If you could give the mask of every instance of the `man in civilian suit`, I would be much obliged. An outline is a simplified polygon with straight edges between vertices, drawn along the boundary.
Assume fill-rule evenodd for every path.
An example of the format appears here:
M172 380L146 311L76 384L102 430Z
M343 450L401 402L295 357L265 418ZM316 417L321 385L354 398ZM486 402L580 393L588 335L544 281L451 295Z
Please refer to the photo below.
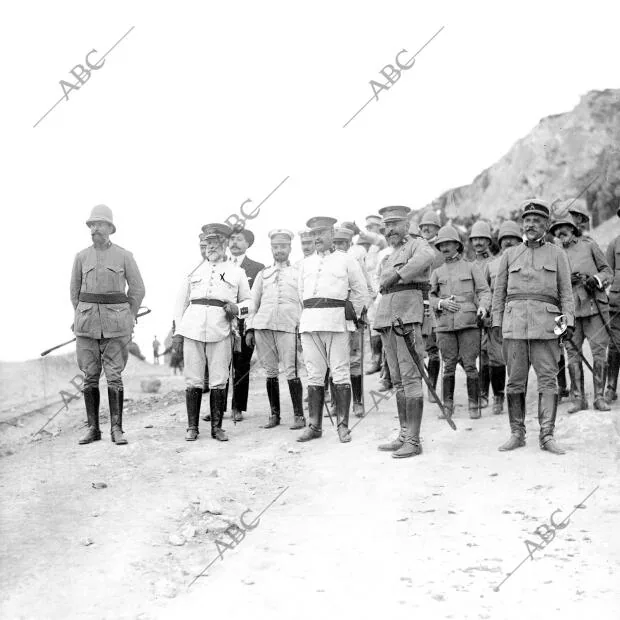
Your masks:
M232 413L233 420L237 422L243 420L242 413L247 410L250 364L254 350L254 346L248 346L245 337L245 319L238 319L239 334L241 343L240 350L236 350L237 346L233 352L233 380ZM234 232L231 236L229 242L229 248L232 263L239 266L245 271L251 289L257 274L265 268L263 264L249 259L246 255L246 251L254 242L254 234L245 228Z

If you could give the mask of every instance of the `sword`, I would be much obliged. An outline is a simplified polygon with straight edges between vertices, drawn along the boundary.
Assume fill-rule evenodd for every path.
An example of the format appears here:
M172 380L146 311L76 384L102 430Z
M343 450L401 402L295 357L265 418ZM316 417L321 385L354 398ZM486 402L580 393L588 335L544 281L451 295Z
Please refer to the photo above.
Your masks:
M361 313L359 321L361 325L360 335L361 347L360 351L361 351L360 367L361 369L361 396L363 411L365 416L365 412L364 379L364 339L365 329L367 314L367 308L364 306Z
M295 350L295 355L294 359L295 367L295 378L298 378L298 340L299 336L298 327L297 325L295 328L295 340L294 344Z
M397 335L403 337L407 348L410 354L430 392L439 406L446 421L453 430L458 430L450 415L438 395L429 378L423 363L420 359L415 348L415 334L413 329L405 330L401 317L396 317L392 323L392 328Z
M50 348L44 351L40 355L42 358L51 352L69 344L76 341L76 337L70 340L63 343ZM139 312L136 316L136 320L139 318L148 314L152 311L142 305L141 308L146 308L144 312Z
M554 334L559 337L560 344L566 345L566 343L570 343L577 354L594 376L594 369L586 358L571 338L566 338L566 330L568 326L566 315L559 315L554 319L555 325L554 330Z

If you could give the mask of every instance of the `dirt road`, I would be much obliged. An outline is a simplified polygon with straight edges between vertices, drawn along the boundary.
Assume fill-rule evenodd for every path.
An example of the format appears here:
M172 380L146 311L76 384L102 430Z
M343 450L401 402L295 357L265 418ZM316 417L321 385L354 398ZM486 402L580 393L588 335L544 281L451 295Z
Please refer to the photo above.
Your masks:
M268 431L258 427L266 421L267 398L260 379L253 380L250 415L235 427L227 417L224 424L232 441L223 444L211 440L204 422L199 442L183 442L185 418L182 394L133 404L125 424L130 445L117 448L107 439L85 447L76 444L80 430L68 426L60 435L29 444L0 460L2 498L0 555L2 563L1 618L205 618L220 613L227 618L410 617L447 618L620 618L618 578L620 563L619 406L610 413L587 411L568 417L561 405L556 437L571 450L563 457L539 451L532 393L528 405L528 447L503 455L496 448L507 436L507 416L492 416L487 408L479 421L467 419L462 377L458 377L457 433L437 418L437 406L426 404L423 426L424 455L398 461L376 450L376 444L396 434L395 399L385 401L355 428L351 444L342 445L326 417L323 438L303 445L293 441L299 432L287 430L292 410L283 384L283 426ZM574 510L569 521L551 540L540 548L498 590L494 590L528 554L525 541L544 544L533 530L548 522L554 510L556 524ZM224 530L232 523L247 523L278 498L234 546ZM187 586L215 558L204 576ZM596 488L580 509L574 507Z

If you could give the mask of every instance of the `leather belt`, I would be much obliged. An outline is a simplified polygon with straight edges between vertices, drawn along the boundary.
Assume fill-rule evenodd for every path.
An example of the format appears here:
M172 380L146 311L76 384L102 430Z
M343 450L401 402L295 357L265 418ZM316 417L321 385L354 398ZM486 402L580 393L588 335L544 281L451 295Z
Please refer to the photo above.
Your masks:
M89 303L112 304L129 303L129 300L125 293L115 292L117 293L92 293L80 292L78 297L79 301Z
M392 286L388 288L382 288L380 292L383 294L389 294L402 291L409 290L418 290L422 291L424 298L428 298L428 293L430 290L430 282L413 282L409 283L397 284Z
M506 303L516 300L533 300L551 304L555 305L560 307L560 303L559 299L549 295L533 293L514 293L512 294L508 294L506 298Z
M209 298L199 298L195 299L191 299L190 304L198 305L213 306L220 307L224 307L228 302L219 299Z
M322 308L344 308L346 305L346 300L335 299L329 298L321 297L319 298L311 298L303 300L303 306L305 309Z

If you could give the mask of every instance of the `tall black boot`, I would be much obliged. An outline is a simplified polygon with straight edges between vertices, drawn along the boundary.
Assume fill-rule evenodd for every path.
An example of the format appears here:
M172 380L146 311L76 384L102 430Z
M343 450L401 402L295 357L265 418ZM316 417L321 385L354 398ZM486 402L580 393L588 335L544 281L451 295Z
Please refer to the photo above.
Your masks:
M566 374L566 369L565 356L563 351L560 356L559 363L559 368L557 378L559 390L559 398L564 398L569 396L570 392L567 387Z
M124 438L124 433L122 427L122 417L124 397L124 392L123 388L116 388L108 386L108 397L110 413L111 431L111 441L118 445L125 445L129 442Z
M469 417L472 419L477 419L481 417L480 406L480 397L478 377L467 377L466 384L467 384L468 402Z
M481 369L479 386L480 400L480 407L485 409L488 405L489 399L490 373L490 367L487 363L483 364Z
M588 404L584 392L584 385L583 366L579 363L571 363L569 366L569 372L573 394L573 402L567 410L568 415L588 408Z
M279 381L278 377L268 377L266 380L266 388L270 406L270 417L267 424L262 427L268 429L280 425L280 400Z
M610 345L608 350L607 365L607 387L605 393L605 400L610 403L617 400L617 388L618 376L620 368L620 353L615 349L613 345Z
M594 409L602 411L610 411L610 407L604 399L604 392L606 368L604 363L595 360L593 364L594 402Z
M418 455L422 453L422 449L420 441L420 432L424 401L423 397L418 397L414 398L406 398L407 432L402 446L392 454L392 458L404 458Z
M348 428L350 404L351 402L351 386L348 384L334 384L335 408L337 423L337 429L340 441L346 443L351 441L351 436Z
M526 435L525 421L526 393L507 393L506 396L508 409L508 413L511 435L508 441L498 448L501 451L508 451L525 446L525 433Z
M80 444L87 444L101 439L101 433L99 423L99 417L100 395L99 387L89 387L82 390L86 410L88 429L87 433L77 442Z
M351 386L353 401L353 412L356 417L364 417L365 413L362 401L362 376L355 376L351 375L350 378L351 382Z
M366 375L370 375L376 373L381 369L381 360L382 348L381 337L378 335L371 335L370 338L371 360L369 366L365 372Z
M403 445L407 430L406 403L404 392L400 391L396 391L396 399L397 407L400 429L398 437L394 441L384 444L379 445L378 448L381 451L394 451L399 449Z
M429 357L428 364L428 372L429 378L433 388L436 388L438 378L440 370L440 360L438 356ZM429 390L428 395L428 399L430 403L436 402Z
M506 372L506 366L490 366L491 380L491 384L494 395L493 414L498 415L503 413L504 394L505 390Z
M553 436L554 432L558 401L558 394L551 392L543 392L539 394L539 404L538 415L540 427L539 444L541 449L560 455L565 454L565 450L558 445Z
M224 409L226 402L226 397L227 393L226 388L210 389L211 428L211 437L219 441L228 441L228 438L225 432L222 428L222 422Z
M294 422L290 429L293 430L297 430L306 427L306 422L303 409L303 387L300 378L289 379L288 382L289 390L292 402L294 415Z
M444 375L442 385L442 392L444 408L448 417L452 417L454 412L454 399L455 379L455 375ZM446 416L442 413L437 417L444 420Z
M322 416L324 404L325 390L324 386L309 385L307 388L308 395L309 425L301 435L297 439L298 442L304 442L321 437L322 433Z
M186 441L194 441L198 438L199 432L199 422L200 412L203 390L202 388L192 387L194 388L186 388L186 407L188 419L188 425L185 438Z

